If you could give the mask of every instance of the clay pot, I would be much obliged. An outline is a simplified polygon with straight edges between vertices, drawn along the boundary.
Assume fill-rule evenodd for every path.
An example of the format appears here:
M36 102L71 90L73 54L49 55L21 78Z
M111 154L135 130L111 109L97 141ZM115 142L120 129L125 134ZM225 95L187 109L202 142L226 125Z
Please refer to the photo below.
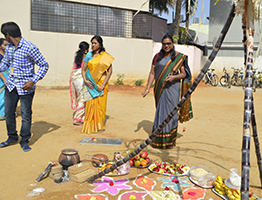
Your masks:
M70 148L66 149L64 149L62 150L58 160L61 165L62 165L64 169L68 168L68 167L78 163L80 162L80 158L78 152L78 150Z

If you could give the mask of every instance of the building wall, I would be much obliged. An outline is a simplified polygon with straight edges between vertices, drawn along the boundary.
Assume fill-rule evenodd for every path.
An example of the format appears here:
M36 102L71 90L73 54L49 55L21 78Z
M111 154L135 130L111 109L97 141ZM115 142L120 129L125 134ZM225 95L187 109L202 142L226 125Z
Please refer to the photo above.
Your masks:
M177 45L176 43L175 48L175 50L188 56L188 64L189 66L193 77L196 77L198 74L201 68L201 61L203 54L202 50L194 46L186 45ZM162 44L160 43L154 43L153 51L153 55L154 55L160 51L162 47Z
M222 74L223 67L227 67L227 69L230 73L232 71L231 67L238 68L243 68L244 58L244 53L242 40L243 36L241 16L236 15L225 38L220 50L217 55L210 68L216 68L218 74ZM211 0L210 3L209 31L208 48L208 56L212 51L213 47L216 42L225 23L229 15L232 6L233 0L221 0L215 5L216 0ZM262 63L261 64L260 53L259 51L254 67L255 68L261 69ZM259 41L259 37L255 33L254 40L254 54L256 54ZM258 33L259 29L258 22L255 22L255 29Z
M75 53L78 49L78 44L82 41L86 41L89 43L93 35L73 34L36 31L32 31L30 28L30 8L30 0L15 0L11 1L5 1L0 5L5 8L11 8L9 9L2 9L0 21L1 24L8 21L15 21L20 27L22 32L22 36L26 39L37 45L49 64L50 68L46 76L43 80L39 81L38 85L45 86L68 86L69 76L71 71ZM106 49L115 59L113 63L113 74L111 79L111 83L117 79L117 74L125 74L125 80L129 80L135 82L135 80L142 78L147 78L148 72L150 68L153 51L153 40L148 40L129 38L107 37L102 36L104 40L104 45ZM125 8L138 10L144 2L144 0L137 0L131 1L127 0L123 1L109 0L99 0L92 3L102 5L109 5L120 8ZM83 1L72 0L75 2L91 2L93 1L82 0ZM148 10L148 4L143 7L144 10Z
M153 16L152 21L153 26L152 27L152 38L154 42L161 42L162 38L166 33L167 35L167 21L168 20L157 17Z
M140 9L142 11L148 12L149 10L149 2L147 2L144 6L143 4L147 1L143 0L131 0L133 1L127 0L66 0L64 1L77 2L91 4L95 5L99 5L111 7L120 8L131 10L136 10Z

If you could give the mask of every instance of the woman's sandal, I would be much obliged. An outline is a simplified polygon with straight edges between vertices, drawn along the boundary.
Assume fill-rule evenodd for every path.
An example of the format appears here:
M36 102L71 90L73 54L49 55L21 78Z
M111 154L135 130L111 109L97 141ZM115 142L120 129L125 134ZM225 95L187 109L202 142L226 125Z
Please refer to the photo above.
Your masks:
M82 122L75 121L74 120L73 125L75 125L79 126L83 124Z
M105 128L104 130L99 130L96 132L101 133L105 132Z

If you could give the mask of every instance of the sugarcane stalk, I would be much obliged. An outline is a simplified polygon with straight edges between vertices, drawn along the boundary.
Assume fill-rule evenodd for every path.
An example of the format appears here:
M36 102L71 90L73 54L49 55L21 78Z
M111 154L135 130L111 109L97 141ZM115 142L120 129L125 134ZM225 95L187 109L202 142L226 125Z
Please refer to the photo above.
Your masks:
M247 46L246 70L245 77L245 88L244 109L243 132L242 155L242 162L241 185L241 199L244 200L248 200L249 198L249 183L250 163L250 147L251 127L251 123L252 101L252 95L253 97L252 88L252 81L253 71L252 73L253 66L253 62L254 30L254 19L252 7L253 6L251 1L247 0L245 2L245 7L246 11L244 16L243 16L246 23Z
M175 107L169 114L166 118L144 142L132 152L122 159L113 164L111 167L105 169L97 174L93 175L86 180L90 183L93 183L93 181L101 177L114 170L118 167L122 165L127 162L136 155L143 149L149 145L153 139L157 137L157 136L168 123L174 116L182 106L184 103L190 96L196 88L199 83L215 58L221 46L226 35L235 16L234 9L235 11L235 6L233 3L230 13L226 22L223 28L215 45L215 48L213 49L204 66L201 70L199 74L194 81L188 90L181 99Z
M252 101L251 118L252 129L253 139L254 141L256 154L258 167L260 175L261 187L262 185L262 163L260 150L260 146L258 138L256 123L254 107L254 98L252 94L252 98L251 103ZM242 18L242 22L243 36L243 42L242 40L244 47L244 65L246 65L247 55L247 44L246 27L246 18L243 14Z

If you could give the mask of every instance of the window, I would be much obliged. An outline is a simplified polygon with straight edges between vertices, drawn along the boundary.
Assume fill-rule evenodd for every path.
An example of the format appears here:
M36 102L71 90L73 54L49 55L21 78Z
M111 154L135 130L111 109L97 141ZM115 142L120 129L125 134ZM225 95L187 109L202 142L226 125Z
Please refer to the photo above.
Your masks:
M127 37L129 38L134 37L133 30L134 32L134 27L132 21L133 16L134 12L132 11L115 8L100 6L65 1L59 0L31 0L31 30L44 31L67 33L86 34L93 35L98 34L103 36L122 37ZM151 33L146 35L145 37L141 36L145 33L141 33L139 38L151 38ZM136 19L140 14L139 14L134 18ZM136 30L136 33L140 31L141 30ZM146 25L151 27L151 23L148 25ZM137 37L137 33L135 36Z
M96 6L84 4L53 0L31 0L31 26L32 30L48 31L55 32L73 33L86 34L98 34L108 36L112 36L125 37L125 10Z
M150 14L144 13L140 13L134 17L133 24L133 37L136 38L151 39L152 37L152 15Z

